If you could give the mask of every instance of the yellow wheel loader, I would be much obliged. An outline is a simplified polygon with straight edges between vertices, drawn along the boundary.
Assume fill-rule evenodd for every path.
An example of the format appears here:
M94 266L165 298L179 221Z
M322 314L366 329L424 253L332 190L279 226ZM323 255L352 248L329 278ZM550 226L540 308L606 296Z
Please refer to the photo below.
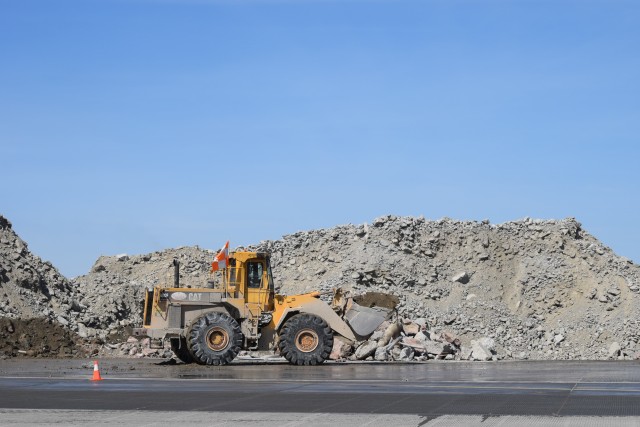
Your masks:
M157 347L169 341L174 354L185 363L195 362L210 365L223 365L232 361L241 350L275 350L295 365L317 365L329 358L336 334L353 343L368 338L381 323L390 317L398 302L398 297L380 293L370 292L358 297L353 297L336 290L331 306L320 299L321 293L317 292L288 296L275 294L269 253L232 252L218 282L210 281L203 288L184 288L179 285L179 263L174 260L174 283L172 287L157 286L146 291L142 327L134 329L134 335L150 337Z

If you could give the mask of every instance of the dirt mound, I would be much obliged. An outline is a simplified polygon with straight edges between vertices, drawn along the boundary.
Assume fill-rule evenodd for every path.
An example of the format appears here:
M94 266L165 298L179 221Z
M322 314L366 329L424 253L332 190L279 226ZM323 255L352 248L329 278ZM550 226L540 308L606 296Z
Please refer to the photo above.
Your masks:
M77 336L68 329L55 322L43 318L25 319L10 319L5 317L0 319L0 357L13 357L22 355L32 357L81 357L85 356L82 344L78 345Z

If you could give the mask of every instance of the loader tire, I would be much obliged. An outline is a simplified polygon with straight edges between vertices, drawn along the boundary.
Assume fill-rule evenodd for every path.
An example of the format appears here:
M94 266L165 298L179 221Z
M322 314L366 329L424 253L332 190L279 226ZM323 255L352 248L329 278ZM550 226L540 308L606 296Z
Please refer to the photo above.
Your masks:
M322 318L311 314L297 314L289 319L282 328L280 333L279 348L281 353L291 364L300 365L315 365L323 363L327 359L328 359L333 347L333 331Z
M188 348L186 338L182 337L178 338L171 338L170 341L171 349L176 357L185 364L189 364L195 361Z
M243 344L243 336L239 325L236 320L224 313L212 312L204 315L196 319L191 326L187 335L187 342L189 350L191 354L197 363L209 365L224 365L230 363L238 354Z

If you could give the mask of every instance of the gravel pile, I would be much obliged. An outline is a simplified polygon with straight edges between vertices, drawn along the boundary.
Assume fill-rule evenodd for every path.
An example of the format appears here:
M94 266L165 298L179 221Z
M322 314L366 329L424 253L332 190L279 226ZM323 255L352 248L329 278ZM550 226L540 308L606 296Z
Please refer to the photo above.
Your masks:
M487 337L495 343L493 351L498 359L584 359L633 358L638 350L640 335L638 331L640 278L640 267L629 260L618 256L582 228L580 223L571 218L558 221L527 219L495 225L488 222L466 222L447 219L429 221L422 218L385 216L376 219L370 224L341 226L329 229L295 233L280 240L262 242L251 249L271 251L273 255L274 274L285 293L297 293L314 289L327 290L339 286L359 293L370 290L392 293L401 297L400 315L409 319L426 318L432 328L449 330L461 339L463 348L472 348L472 342Z
M281 293L290 294L341 287L356 294L372 291L392 293L400 297L399 316L406 322L421 324L420 334L401 333L398 345L383 352L370 343L367 357L392 360L420 360L438 356L479 360L514 359L633 359L640 350L639 318L640 266L615 254L583 229L575 219L543 220L527 219L500 224L446 219L430 221L423 218L383 216L368 224L339 226L334 228L295 233L274 241L265 241L245 249L271 252L276 285ZM144 289L160 283L171 284L173 279L172 260L181 260L181 281L184 286L197 287L206 283L214 252L196 247L185 247L136 256L120 255L99 258L88 274L68 281L53 268L28 252L24 243L13 233L7 220L2 218L0 248L0 281L4 302L1 315L14 318L43 317L68 329L84 339L102 341L104 351L124 355L155 355L134 343L126 343L130 327L141 322L141 302ZM449 353L451 346L442 336L456 337L460 344ZM354 358L357 347L342 356ZM219 236L221 242L232 236Z
M69 331L76 327L75 318L87 308L81 302L81 296L76 292L73 284L63 276L58 271L51 263L42 260L29 251L27 243L18 237L12 228L12 224L4 217L0 215L0 357L22 355L32 356L36 355L47 356L70 356L82 354L76 347L76 339Z
M74 288L83 295L83 301L89 308L78 317L76 332L83 338L95 338L107 339L109 335L128 329L140 324L142 320L141 315L143 308L144 290L161 283L168 285L173 284L173 260L177 259L181 263L180 268L181 286L194 287L203 285L207 282L211 259L216 255L211 251L201 249L197 247L183 247L141 255L131 256L124 254L113 256L103 256L98 259L87 275L77 277L73 280Z

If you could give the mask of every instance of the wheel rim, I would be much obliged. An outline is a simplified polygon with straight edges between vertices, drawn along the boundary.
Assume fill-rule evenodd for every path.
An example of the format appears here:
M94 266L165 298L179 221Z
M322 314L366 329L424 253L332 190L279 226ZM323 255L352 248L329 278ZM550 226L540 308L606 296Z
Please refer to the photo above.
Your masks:
M210 349L214 351L218 351L222 350L228 346L229 340L229 336L226 330L222 328L218 327L213 327L208 331L206 339L207 344Z
M312 330L306 329L301 331L296 335L295 342L296 347L301 351L306 353L314 351L318 347L319 339L317 333Z

